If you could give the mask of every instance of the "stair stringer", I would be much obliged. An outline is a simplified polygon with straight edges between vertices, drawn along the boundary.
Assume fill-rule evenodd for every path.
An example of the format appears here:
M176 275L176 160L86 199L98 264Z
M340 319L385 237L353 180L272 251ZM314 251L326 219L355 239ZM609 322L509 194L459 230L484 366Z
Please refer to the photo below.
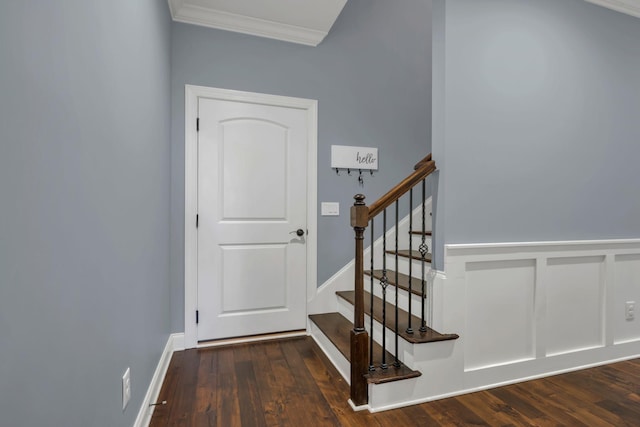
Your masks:
M415 370L422 372L422 376L414 379L392 383L371 385L369 389L369 411L376 412L413 405L458 395L471 391L474 388L465 382L464 355L464 335L455 340L416 344L412 344L400 339L401 357L404 364ZM439 331L459 331L464 330L464 307L458 307L461 289L454 289L447 285L446 278L442 272L437 272L433 277L434 299L432 328Z
M461 394L474 390L473 386L465 383L464 356L464 344L463 337L453 340L413 344L400 337L398 341L399 357L402 363L411 369L422 372L421 377L381 384L369 384L369 402L367 408L372 413L421 403ZM444 274L440 272L432 272L434 284L434 297L439 303L433 306L433 329L443 331L463 330L463 307L456 307L455 301L459 301L460 296L455 289L446 288ZM339 313L348 319L353 317L353 306L337 296ZM395 353L394 331L387 327L387 352ZM375 342L381 343L382 325L374 320L373 335ZM368 331L370 327L370 317L365 314L365 325ZM447 309L447 317L443 316L445 304ZM390 359L389 364L394 362Z
M410 344L415 350L413 356L421 361L414 360L412 369L422 372L422 376L408 380L391 383L370 385L369 392L369 411L376 412L408 406L460 394L461 387L464 383L464 362L462 347L458 340L436 342L419 344Z
M369 411L376 412L412 405L457 395L473 390L473 386L466 384L464 365L464 344L463 337L453 340L413 344L400 337L398 341L398 351L401 362L411 369L422 372L421 377L381 384L369 384ZM447 304L448 315L446 319L442 316L444 303L434 305L434 329L444 331L462 330L459 319L463 319L464 312L456 313L455 301L460 299L455 289L446 289L445 278L441 272L434 277L434 293L440 300L447 300L454 304ZM347 319L353 318L353 306L337 296L339 313ZM373 338L379 345L382 341L382 326L379 322L373 321ZM387 327L387 352L395 353L394 331ZM342 376L349 375L348 364L345 359L346 366L341 372ZM369 316L365 313L365 327L369 330L370 321ZM387 362L392 365L393 360Z
M335 274L316 289L316 291L307 297L307 314L316 314L336 311L336 292L340 291L353 290L355 273L355 261L351 260ZM383 240L382 236L374 241L374 265L381 265L383 253ZM409 215L407 215L398 222L399 240L408 235L409 229ZM364 249L364 266L365 270L370 268L371 245ZM421 213L422 205L421 204L412 211L414 226L421 217ZM396 228L395 225L386 232L387 242L395 241ZM425 202L425 210L428 219L432 210L432 199L430 196ZM365 239L369 238L368 229L365 233ZM307 330L310 330L309 322Z
M421 377L380 384L369 384L369 403L366 407L372 412L376 412L420 403L460 394L464 388L464 359L462 339L427 343L413 344L399 338L399 352L401 361L408 367L423 373ZM321 286L308 302L308 314L332 312L337 311L347 319L353 320L353 308L336 296L336 292L353 289L355 270L354 261L351 261ZM427 280L433 284L432 303L432 321L430 325L434 330L445 331L464 330L455 322L449 321L456 313L449 304L447 317L444 316L445 299L451 295L446 295L445 278L443 273L429 269ZM323 333L309 320L309 333L334 365L346 382L350 382L350 366L348 361ZM408 244L409 234L409 214L398 223L399 247ZM383 240L381 236L374 243L374 263L378 266L382 264L383 248ZM412 211L414 219L414 230L421 227L421 205ZM387 350L394 354L395 348L393 332L387 328ZM376 342L381 343L382 325L375 320L373 335ZM396 249L389 247L389 242L395 242L395 226L386 231L388 249ZM371 246L364 251L365 269L371 268L369 264ZM426 211L431 213L431 198L425 204ZM369 317L365 316L365 324L368 330L370 324ZM365 281L365 290L369 285L368 275ZM415 268L414 276L421 271Z

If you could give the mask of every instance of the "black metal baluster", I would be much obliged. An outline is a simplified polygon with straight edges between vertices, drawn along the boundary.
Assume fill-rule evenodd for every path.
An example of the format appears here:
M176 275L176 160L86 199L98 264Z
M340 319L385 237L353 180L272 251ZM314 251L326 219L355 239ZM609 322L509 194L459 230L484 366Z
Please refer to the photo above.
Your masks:
M410 189L409 196L409 246L409 274L408 307L408 325L406 331L407 334L413 334L412 323L412 297L411 299L412 291L412 243L413 221L413 188Z
M421 294L421 323L420 332L426 332L427 330L425 318L425 273L426 255L428 251L428 247L425 242L426 237L425 235L426 231L425 212L426 186L426 179L423 179L422 184L422 236L421 243L419 247L419 251L421 255L421 287L422 285Z
M375 242L374 231L374 219L371 219L370 223L371 233L370 267L371 271L370 282L370 316L369 356L369 371L375 371L375 368L373 358L373 344L374 340L373 333L373 309L374 287L374 246Z
M399 201L396 201L395 206L395 273L395 340L395 360L394 367L400 367L399 356L398 337L399 333L398 326L399 322L398 315L399 311L398 302L399 272L398 260L398 251L399 249L398 244L399 226L398 228L399 206Z
M389 368L386 362L386 293L388 285L387 271L386 264L386 241L387 219L387 212L386 208L383 212L383 268L382 277L380 281L382 288L382 360L381 368L385 369Z

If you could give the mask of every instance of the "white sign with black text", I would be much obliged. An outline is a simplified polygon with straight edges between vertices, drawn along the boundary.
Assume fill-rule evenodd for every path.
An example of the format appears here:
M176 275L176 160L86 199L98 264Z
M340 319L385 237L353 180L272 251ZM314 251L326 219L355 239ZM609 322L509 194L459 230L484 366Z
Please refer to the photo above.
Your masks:
M378 148L331 145L331 168L358 170L378 170Z

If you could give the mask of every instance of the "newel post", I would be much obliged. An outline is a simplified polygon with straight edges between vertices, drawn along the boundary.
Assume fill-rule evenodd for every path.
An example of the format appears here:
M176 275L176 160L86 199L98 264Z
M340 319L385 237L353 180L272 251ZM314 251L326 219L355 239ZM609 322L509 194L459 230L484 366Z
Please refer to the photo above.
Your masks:
M359 194L354 196L355 202L351 209L351 224L355 232L355 283L354 328L351 332L351 391L350 395L352 403L356 406L368 404L368 390L365 375L368 371L368 350L369 338L364 326L364 260L363 247L364 233L369 221L369 210L364 201L365 195Z

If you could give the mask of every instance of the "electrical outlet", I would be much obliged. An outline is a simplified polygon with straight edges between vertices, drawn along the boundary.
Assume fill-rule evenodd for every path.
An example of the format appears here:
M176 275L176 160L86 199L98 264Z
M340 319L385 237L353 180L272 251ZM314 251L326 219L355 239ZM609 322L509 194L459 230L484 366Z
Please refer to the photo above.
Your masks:
M125 372L122 378L122 407L123 411L124 411L131 397L131 385L130 368L128 367Z
M625 316L628 321L634 320L635 316L635 301L627 301L625 305Z

